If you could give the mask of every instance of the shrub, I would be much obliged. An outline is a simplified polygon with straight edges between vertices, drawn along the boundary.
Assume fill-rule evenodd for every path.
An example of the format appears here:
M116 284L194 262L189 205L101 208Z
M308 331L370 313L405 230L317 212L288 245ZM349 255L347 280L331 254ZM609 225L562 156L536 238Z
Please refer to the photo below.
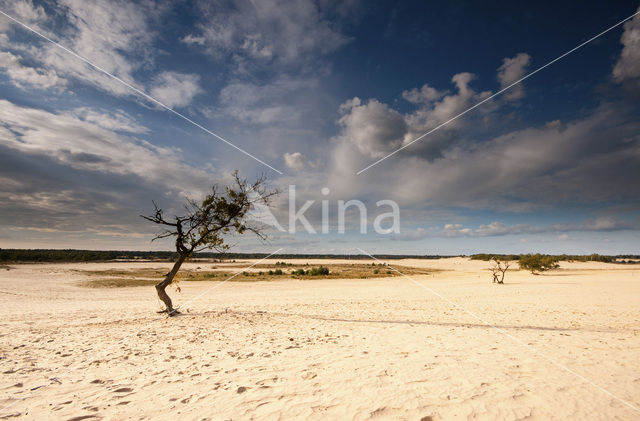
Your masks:
M536 274L536 272L541 272L557 268L559 266L557 262L560 260L558 256L541 255L542 254L535 254L521 255L519 261L518 261L520 268L530 270L532 274Z
M276 275L283 275L283 271L280 269L275 269L277 270L273 271L273 274ZM270 272L272 272L271 270Z
M329 275L329 271L328 267L322 266L318 266L320 267L314 267L309 271L310 275L315 276L325 275Z

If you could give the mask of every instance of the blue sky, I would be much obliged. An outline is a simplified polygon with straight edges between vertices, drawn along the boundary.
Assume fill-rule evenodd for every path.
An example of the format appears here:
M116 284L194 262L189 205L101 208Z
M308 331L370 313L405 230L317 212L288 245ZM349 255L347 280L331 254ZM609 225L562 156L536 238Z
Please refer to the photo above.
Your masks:
M590 2L538 2L524 6L513 2L471 2L253 1L54 1L0 0L0 10L267 163L261 164L0 14L0 247L123 249L170 249L171 243L150 243L154 229L137 216L150 210L153 199L170 211L179 209L185 197L199 197L214 183L225 183L234 169L249 179L265 174L271 186L282 190L271 211L286 228L290 185L296 185L298 208L308 200L314 201L305 216L316 229L322 224L321 200L329 201L329 234L288 233L271 228L268 244L253 238L233 239L237 251L332 253L353 253L356 246L375 253L454 254L481 252L639 253L640 201L640 15L362 173L356 173L574 47L638 11L638 1ZM400 232L378 234L372 229L380 200L394 200L400 208ZM346 213L346 234L338 233L337 202L357 198L366 205L368 234L360 234L357 213Z

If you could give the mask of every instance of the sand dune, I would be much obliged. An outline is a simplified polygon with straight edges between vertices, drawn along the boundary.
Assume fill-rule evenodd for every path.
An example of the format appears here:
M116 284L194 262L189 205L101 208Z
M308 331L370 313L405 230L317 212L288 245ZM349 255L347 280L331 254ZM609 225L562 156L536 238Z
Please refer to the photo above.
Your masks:
M355 280L289 280L245 283L181 282L182 293L171 290L177 304L188 302L185 314L168 320L153 313L160 307L151 287L92 289L77 286L86 276L77 270L99 270L117 267L158 267L167 263L128 263L11 265L11 270L0 270L1 333L0 390L0 417L28 419L184 419L188 420L259 419L405 419L409 420L486 419L640 419L640 397L640 267L594 263L562 263L561 269L537 277L523 271L508 272L505 286L492 285L486 262L455 259L390 261L407 266L436 268L442 271L413 277L420 285L406 278ZM195 301L189 301L215 286L211 291Z

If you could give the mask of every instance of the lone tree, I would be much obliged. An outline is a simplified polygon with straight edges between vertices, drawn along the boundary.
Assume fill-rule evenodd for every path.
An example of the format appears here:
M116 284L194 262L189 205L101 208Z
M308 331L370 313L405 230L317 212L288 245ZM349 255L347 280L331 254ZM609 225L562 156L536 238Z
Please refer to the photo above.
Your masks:
M510 267L511 263L507 261L502 262L494 257L492 260L494 263L490 270L492 271L493 279L493 283L504 284L504 280L505 274L509 267Z
M195 253L207 249L213 249L220 252L226 251L229 247L224 238L235 233L242 234L247 231L252 232L262 239L266 238L259 226L249 226L246 220L247 214L254 204L261 203L268 206L271 197L275 195L278 191L265 191L265 177L260 177L251 185L239 177L237 171L233 173L234 181L231 186L221 188L217 185L213 186L211 192L200 202L188 198L184 208L184 214L180 216L166 217L162 209L153 202L155 210L153 215L140 215L144 219L162 226L163 230L156 235L152 241L164 238L175 237L175 246L177 254L177 258L171 270L166 274L164 279L155 286L159 298L165 305L165 309L159 313L166 313L170 316L177 314L178 310L173 308L172 301L166 292L166 288L172 283L182 264Z
M539 274L536 272L541 272L557 268L559 267L558 261L560 260L558 256L543 255L539 254L533 254L521 255L518 262L520 267L521 268L529 270L533 274Z

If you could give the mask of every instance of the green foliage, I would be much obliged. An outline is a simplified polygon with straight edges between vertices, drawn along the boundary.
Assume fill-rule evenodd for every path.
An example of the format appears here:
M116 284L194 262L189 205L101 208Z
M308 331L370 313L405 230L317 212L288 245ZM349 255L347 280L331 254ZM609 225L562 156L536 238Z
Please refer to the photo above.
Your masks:
M560 260L559 256L543 255L539 254L533 254L521 255L518 262L520 267L524 269L530 270L532 274L549 270L559 267L558 262Z
M310 275L314 276L329 275L329 268L325 266L320 266L318 267L314 267L309 271L308 271Z

